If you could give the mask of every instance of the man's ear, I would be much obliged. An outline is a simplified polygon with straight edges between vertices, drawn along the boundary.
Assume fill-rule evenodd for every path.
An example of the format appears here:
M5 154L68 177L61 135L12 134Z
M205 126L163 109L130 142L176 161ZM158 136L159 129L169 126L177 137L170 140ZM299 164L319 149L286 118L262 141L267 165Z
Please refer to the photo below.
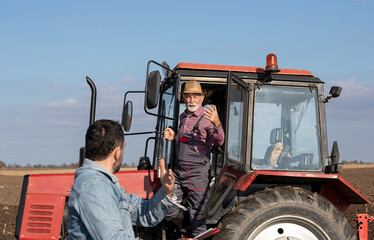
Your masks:
M121 153L121 149L120 146L117 146L113 151L115 160L117 161L120 157Z

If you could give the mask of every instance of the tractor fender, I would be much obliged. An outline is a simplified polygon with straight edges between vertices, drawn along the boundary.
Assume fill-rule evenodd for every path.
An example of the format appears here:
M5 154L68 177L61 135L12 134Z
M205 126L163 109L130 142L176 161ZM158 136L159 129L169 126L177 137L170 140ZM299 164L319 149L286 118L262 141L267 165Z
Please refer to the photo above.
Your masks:
M348 208L350 204L370 204L370 201L361 194L342 177L337 174L331 174L308 172L289 172L267 171L252 171L238 177L238 179L232 189L235 190L245 191L252 183L271 184L284 184L295 185L304 184L313 186L313 189L318 189L318 193L329 201L343 212Z

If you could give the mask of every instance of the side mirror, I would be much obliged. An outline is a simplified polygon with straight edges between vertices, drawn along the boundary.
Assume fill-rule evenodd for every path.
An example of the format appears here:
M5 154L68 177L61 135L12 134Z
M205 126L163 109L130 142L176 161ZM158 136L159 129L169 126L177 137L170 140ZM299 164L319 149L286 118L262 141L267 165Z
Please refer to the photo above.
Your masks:
M331 153L331 163L333 164L337 164L339 162L340 156L338 145L336 140L335 142L334 140L333 145Z
M161 80L161 76L159 71L152 71L147 77L145 93L145 104L148 109L152 109L156 107L158 103L159 93L160 84Z
M125 131L127 132L129 131L131 127L132 117L133 109L133 105L131 101L127 101L123 108L122 116L122 120L121 123Z
M335 98L340 96L342 89L342 88L338 86L335 86L331 87L329 94L324 100L325 103L330 101L331 98Z
M329 93L332 97L333 98L339 97L341 93L342 89L342 88L338 86L334 86L330 89L330 93Z
M325 167L325 172L328 173L341 173L343 170L343 168L341 164L339 163L340 155L338 147L337 141L334 141L331 153L331 156L328 157L331 158L331 163Z

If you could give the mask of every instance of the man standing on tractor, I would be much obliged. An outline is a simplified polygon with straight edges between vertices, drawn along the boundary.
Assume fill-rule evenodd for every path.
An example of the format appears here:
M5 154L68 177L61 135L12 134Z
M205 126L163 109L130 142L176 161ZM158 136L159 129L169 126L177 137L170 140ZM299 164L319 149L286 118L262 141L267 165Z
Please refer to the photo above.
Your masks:
M68 229L68 239L136 239L131 225L144 226L148 227L154 226L161 221L173 206L171 199L173 193L175 180L171 170L166 171L164 160L160 160L162 188L149 200L142 200L139 196L133 195L128 195L119 184L118 179L114 174L119 171L123 160L125 143L123 130L119 123L109 120L98 120L89 127L86 134L85 158L83 165L76 171L74 181L69 198L69 213L67 229Z
M204 96L200 84L196 81L190 81L185 84L184 91L180 93L186 106L186 110L180 115L180 122L177 134L170 128L164 129L164 139L171 141L175 139L176 153L177 159L174 167L175 181L175 188L173 196L174 201L181 203L184 197L187 197L188 209L188 215L190 223L192 236L195 237L206 230L206 222L203 216L203 213L206 206L209 188L210 150L210 145L222 145L224 141L224 132L215 105L214 108L207 106L206 110L202 106ZM166 219L172 219L178 216L179 212L175 207L166 217Z

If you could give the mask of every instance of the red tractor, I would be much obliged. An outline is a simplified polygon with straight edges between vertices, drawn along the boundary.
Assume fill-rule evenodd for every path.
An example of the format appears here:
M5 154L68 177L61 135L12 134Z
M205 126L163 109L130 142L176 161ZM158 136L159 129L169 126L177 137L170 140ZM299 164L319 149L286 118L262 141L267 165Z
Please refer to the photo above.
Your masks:
M127 100L127 94L145 93L144 108L146 113L157 117L155 131L136 133L128 133L124 135L151 134L145 144L145 155L140 157L138 171L121 171L116 174L127 192L139 195L145 199L151 198L161 185L157 176L157 159L164 158L168 163L169 168L173 167L175 158L174 143L169 143L163 139L163 130L167 127L178 128L179 114L185 109L179 95L184 83L193 80L200 82L205 95L203 106L209 104L216 106L225 131L225 142L223 146L212 146L210 196L205 214L208 226L217 227L221 230L212 236L215 239L257 240L262 239L329 239L333 240L350 239L368 239L368 224L374 218L366 214L357 215L357 231L351 227L343 213L352 204L371 204L368 200L337 174L342 171L337 143L333 144L331 154L328 153L325 111L325 103L340 95L341 87L332 87L328 96L324 96L323 82L308 71L289 69L278 69L276 55L268 54L265 68L202 64L180 63L172 70L166 63L159 64L153 61L148 62L145 91L130 91L125 94L122 124L126 131L130 130L132 115L132 102ZM73 174L51 174L47 175L25 175L17 219L16 238L21 239L60 239L66 237L66 205L73 179ZM185 230L182 211L180 224L164 221L154 228L133 227L136 234L140 239L177 239ZM92 90L90 123L94 121L95 114L96 88L91 80L87 78ZM148 144L150 140L154 141L153 159L147 156ZM159 70L151 71L151 67L163 70L163 80ZM81 160L84 155L84 149L81 150Z

